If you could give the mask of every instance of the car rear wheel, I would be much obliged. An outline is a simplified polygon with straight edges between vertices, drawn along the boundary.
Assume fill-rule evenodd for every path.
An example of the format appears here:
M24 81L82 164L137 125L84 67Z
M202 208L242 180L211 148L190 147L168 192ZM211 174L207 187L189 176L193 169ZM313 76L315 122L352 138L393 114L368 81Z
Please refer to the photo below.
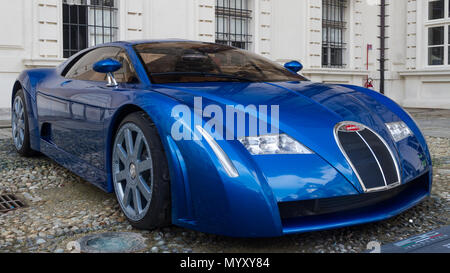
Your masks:
M152 122L144 112L138 112L130 115L123 120L120 125L114 140L112 156L112 172L113 180L116 196L122 210L127 218L134 227L141 229L152 229L169 225L171 221L170 185L167 162L162 145L157 130Z
M20 155L25 156L31 156L36 153L31 149L30 144L29 123L28 125L27 110L23 90L18 90L15 96L11 113L12 136L15 148Z

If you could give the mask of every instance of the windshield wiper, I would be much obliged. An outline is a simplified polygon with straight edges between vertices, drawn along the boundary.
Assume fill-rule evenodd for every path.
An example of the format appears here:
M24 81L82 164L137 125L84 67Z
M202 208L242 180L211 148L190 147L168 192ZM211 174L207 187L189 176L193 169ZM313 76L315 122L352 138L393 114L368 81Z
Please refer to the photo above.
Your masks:
M247 78L235 76L227 74L214 73L196 72L166 72L164 73L151 73L151 76L161 76L180 75L199 75L205 77L215 77L222 78L233 79L241 81L248 81L252 82L255 81Z

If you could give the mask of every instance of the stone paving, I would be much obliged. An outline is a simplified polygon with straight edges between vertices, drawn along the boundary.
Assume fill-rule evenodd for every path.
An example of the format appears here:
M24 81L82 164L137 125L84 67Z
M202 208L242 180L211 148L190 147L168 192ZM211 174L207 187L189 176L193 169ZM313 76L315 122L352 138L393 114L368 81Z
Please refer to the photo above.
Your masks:
M430 231L450 224L449 214L450 210L450 129L448 125L450 118L450 110L432 110L410 109L417 122L422 126L428 142L434 163L434 183L431 197L414 208L391 219L375 223L327 231L315 232L270 239L238 239L201 233L172 226L167 228L150 231L136 231L128 224L121 212L113 194L107 194L43 156L24 158L18 156L11 141L11 129L0 129L0 193L14 193L26 202L26 207L15 211L0 215L0 252L67 252L66 246L70 242L91 234L115 231L131 231L139 233L148 240L145 252L156 253L185 252L225 252L229 253L244 252L312 252L316 253L341 252L363 252L370 241L378 241L383 244L395 242L413 235Z
M429 136L438 137L450 138L450 110L434 109L408 109L409 112L414 118L425 135Z

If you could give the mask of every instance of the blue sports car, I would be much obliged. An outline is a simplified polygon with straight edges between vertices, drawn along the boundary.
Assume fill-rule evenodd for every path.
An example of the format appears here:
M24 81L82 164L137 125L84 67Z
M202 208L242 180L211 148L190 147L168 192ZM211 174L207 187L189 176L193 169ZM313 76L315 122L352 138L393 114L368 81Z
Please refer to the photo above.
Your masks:
M172 224L204 232L236 237L274 237L289 234L335 228L383 220L396 215L416 205L430 194L432 182L432 163L425 139L413 119L392 100L376 92L356 86L314 83L299 75L302 65L295 61L287 63L284 67L252 53L224 45L180 40L116 42L89 48L73 56L57 68L33 69L22 72L13 87L12 104L12 127L14 144L19 154L27 157L40 152L107 192L114 192L123 212L134 227L141 229L151 229Z

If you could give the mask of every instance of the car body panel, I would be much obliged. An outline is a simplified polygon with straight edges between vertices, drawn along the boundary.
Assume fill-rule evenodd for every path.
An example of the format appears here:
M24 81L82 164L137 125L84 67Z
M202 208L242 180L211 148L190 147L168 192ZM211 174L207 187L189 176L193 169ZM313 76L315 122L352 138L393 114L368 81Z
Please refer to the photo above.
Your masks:
M318 84L307 81L299 82L272 82L250 83L233 82L166 84L152 84L145 69L133 49L133 45L153 41L137 41L133 42L118 42L105 45L125 48L140 80L138 84L120 84L117 88L107 87L106 83L68 80L60 75L67 65L77 58L77 54L55 69L36 69L24 71L16 81L25 92L32 148L43 153L70 170L108 192L113 192L111 173L111 149L116 127L128 109L139 109L146 112L155 124L161 138L168 162L171 180L173 224L205 232L240 237L268 237L365 223L388 218L401 212L416 204L428 195L429 191L408 196L369 212L355 212L348 215L282 222L277 203L364 194L356 175L334 139L334 127L341 121L352 121L361 123L376 131L386 141L401 169L402 184L406 184L424 174L429 173L430 190L432 178L431 159L425 139L411 117L393 101L373 91L355 86ZM217 140L240 174L237 178L229 177L212 150L205 140L175 141L171 135L172 126L176 120L171 114L174 107L181 104L193 109L195 97L203 97L203 107L214 104L225 111L228 105L280 105L280 115L279 130L291 136L313 151L313 155L284 155L252 156L239 141ZM398 143L394 142L384 123L404 120L414 135ZM43 129L46 123L51 124L51 136L47 138Z

